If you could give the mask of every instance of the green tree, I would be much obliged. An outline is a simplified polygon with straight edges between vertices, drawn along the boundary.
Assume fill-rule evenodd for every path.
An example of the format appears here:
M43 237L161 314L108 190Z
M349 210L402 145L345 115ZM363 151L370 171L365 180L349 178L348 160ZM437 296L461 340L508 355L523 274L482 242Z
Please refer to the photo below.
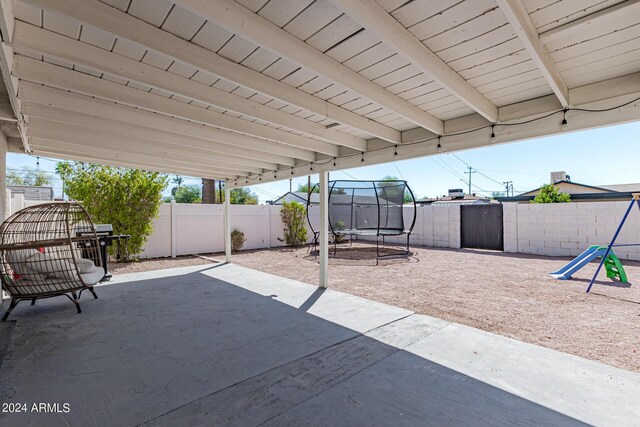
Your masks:
M546 184L541 186L539 193L535 197L531 203L541 204L544 203L563 203L570 202L570 195L565 193L560 193L556 187L550 184Z
M297 192L303 192L308 194L309 193L308 184L299 184L297 190ZM319 186L315 183L311 183L312 193L319 193Z
M493 199L497 199L499 197L503 197L505 192L495 191L491 193L491 198Z
M7 185L11 185L22 186L27 185L26 182L24 175L21 172L17 171L7 171L6 179L6 183Z
M391 186L391 182L398 181L397 177L389 175L382 178L383 183L379 184L383 187L387 187L386 192L393 198L394 196L393 192L400 190L401 187L395 187ZM403 196L403 203L412 203L413 199L408 189L405 188ZM388 187L386 186L384 182L388 182L390 183Z
M178 187L174 194L174 198L177 203L201 203L201 190L200 186L196 185L185 185Z
M152 220L158 215L162 192L168 184L168 177L161 173L74 162L62 162L57 164L56 170L63 180L65 191L71 199L82 202L95 223L111 223L115 234L130 234L130 239L123 241L121 252L126 263L141 252L148 237L153 231Z
M26 167L19 170L8 171L6 179L7 185L38 186L47 186L52 184L52 177L50 173L40 170Z
M291 202L283 201L281 212L281 218L284 225L284 239L287 245L292 246L299 246L305 243L307 239L307 230L305 225L306 215L306 209L304 205L295 201Z
M173 196L175 196L175 194L180 187L181 189L181 187L184 182L184 178L181 176L177 175L170 181L174 184L176 184L171 190L172 197Z
M234 188L230 190L231 204L258 205L258 196L249 189L247 188ZM223 190L221 197L223 203L225 199Z

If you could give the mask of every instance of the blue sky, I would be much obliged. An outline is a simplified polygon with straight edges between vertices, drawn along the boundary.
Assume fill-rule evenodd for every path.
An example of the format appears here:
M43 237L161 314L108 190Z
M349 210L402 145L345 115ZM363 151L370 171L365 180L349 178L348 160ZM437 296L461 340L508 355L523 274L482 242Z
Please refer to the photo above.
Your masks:
M566 134L458 152L411 160L399 161L382 165L361 167L331 173L331 179L378 179L388 175L406 179L418 198L444 195L449 188L468 188L460 179L468 177L464 173L468 164L480 172L472 175L472 191L481 194L504 190L503 181L512 181L517 194L537 187L549 181L549 171L566 170L573 181L591 185L619 184L640 182L640 164L638 157L640 150L640 122ZM278 197L289 189L289 179L279 182L263 184L251 187L258 195L261 202ZM7 160L7 168L18 169L25 166L36 167L36 159L27 155L9 154ZM41 158L40 169L53 172L55 168L55 162ZM306 177L293 179L293 189L308 181ZM61 183L57 176L54 184L56 196L61 193ZM188 177L187 184L200 184L200 179ZM312 181L316 181L316 176L312 176Z

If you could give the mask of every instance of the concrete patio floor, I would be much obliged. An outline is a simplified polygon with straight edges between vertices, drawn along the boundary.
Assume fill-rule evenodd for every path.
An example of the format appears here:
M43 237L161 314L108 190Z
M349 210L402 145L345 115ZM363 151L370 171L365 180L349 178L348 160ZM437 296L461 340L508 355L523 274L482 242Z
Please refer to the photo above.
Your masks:
M28 413L0 413L0 426L48 425L241 425L581 425L636 425L640 415L640 374L617 368L339 292L327 290L234 265L207 265L119 276L111 284L98 288L98 301L83 296L81 316L64 297L38 302L34 308L22 303L0 329L0 387L2 403L27 403ZM32 403L69 403L69 413L30 413Z

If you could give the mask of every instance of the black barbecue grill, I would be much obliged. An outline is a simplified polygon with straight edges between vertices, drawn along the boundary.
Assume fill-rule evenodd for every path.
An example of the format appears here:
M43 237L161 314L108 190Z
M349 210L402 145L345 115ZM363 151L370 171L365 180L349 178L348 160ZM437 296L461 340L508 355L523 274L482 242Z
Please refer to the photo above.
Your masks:
M102 263L105 273L104 277L99 281L102 282L110 280L112 276L108 271L108 247L113 245L114 240L117 244L116 259L120 259L121 240L126 240L130 238L130 235L121 234L117 235L113 235L113 228L111 224L95 224L95 231L98 238L98 242L100 246L100 251L99 251ZM92 233L92 231L78 228L76 231L76 236L82 236L87 233ZM85 254L83 250L83 257L88 258ZM87 255L91 251L86 251Z

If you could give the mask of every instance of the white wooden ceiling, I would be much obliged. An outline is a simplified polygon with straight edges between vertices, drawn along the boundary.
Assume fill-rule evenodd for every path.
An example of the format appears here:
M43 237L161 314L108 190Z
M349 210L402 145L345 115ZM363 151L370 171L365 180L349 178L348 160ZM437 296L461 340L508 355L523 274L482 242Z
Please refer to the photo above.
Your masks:
M602 104L607 107L638 94L640 79L640 1L598 0L225 0L2 0L3 73L13 95L13 104L22 129L24 145L34 154L144 168L218 179L278 179L322 169L425 155L444 149L450 150L490 144L487 135L453 138L450 144L402 147L418 140L493 123L501 124L568 107ZM571 130L638 119L637 110L596 120L577 118ZM514 128L497 139L507 141L536 136L532 129L520 134ZM558 126L538 125L538 135L561 131Z

